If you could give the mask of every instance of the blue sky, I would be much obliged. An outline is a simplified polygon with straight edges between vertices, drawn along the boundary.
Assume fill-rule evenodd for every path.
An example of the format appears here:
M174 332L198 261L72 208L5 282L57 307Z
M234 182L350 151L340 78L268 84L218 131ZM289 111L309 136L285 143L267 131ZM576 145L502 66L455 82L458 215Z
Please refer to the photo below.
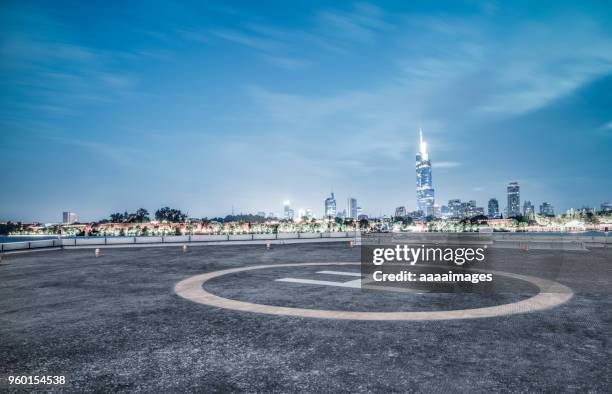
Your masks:
M586 205L595 206L612 199L612 7L606 2L403 2L185 2L52 2L4 1L0 7L0 166L3 179L0 188L0 219L58 221L63 210L77 211L83 220L96 220L116 211L173 206L195 217L224 215L230 212L281 212L283 200L290 199L294 208L310 208L321 215L324 198L333 187L341 207L351 194L370 216L390 212L399 204L415 209L415 156L420 126L429 142L437 204L452 198L475 199L482 207L490 197L497 197L505 208L505 183L516 180L522 185L521 196L537 205L548 200L559 210Z

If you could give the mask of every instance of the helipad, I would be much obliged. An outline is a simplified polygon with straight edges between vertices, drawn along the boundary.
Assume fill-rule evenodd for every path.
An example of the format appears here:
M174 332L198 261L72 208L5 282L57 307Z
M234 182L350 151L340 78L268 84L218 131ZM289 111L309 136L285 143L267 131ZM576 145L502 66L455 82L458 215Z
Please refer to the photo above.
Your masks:
M270 305L263 305L220 297L205 290L203 286L208 280L229 274L262 269L273 269L281 267L316 266L335 266L358 265L360 263L344 262L337 263L307 263L263 265L229 269L193 276L178 283L175 287L176 293L182 297L197 303L217 307L247 312L263 313L273 315L279 315L315 318L361 320L412 320L417 321L462 319L492 317L545 310L561 304L569 300L573 294L570 288L559 283L541 278L498 271L488 271L500 276L509 277L529 282L538 287L540 291L537 295L518 302L489 307L444 311L400 312L368 312L325 310L283 307ZM301 281L304 283L321 284L316 281ZM351 288L357 283L353 280L349 282Z

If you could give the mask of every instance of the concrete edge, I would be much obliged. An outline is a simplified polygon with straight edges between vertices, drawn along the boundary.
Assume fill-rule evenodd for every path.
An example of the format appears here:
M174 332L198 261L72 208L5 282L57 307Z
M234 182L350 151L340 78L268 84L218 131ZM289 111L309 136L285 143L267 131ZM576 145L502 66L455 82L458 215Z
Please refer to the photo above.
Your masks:
M310 239L306 238L299 239L249 240L223 241L203 241L160 243L143 243L131 244L83 245L74 246L66 245L62 247L65 249L94 249L98 248L102 249L109 248L129 248L152 247L181 247L184 245L189 246L211 246L234 245L264 245L268 244L275 245L289 244L308 243L350 242L355 240L352 236L345 238L314 238Z

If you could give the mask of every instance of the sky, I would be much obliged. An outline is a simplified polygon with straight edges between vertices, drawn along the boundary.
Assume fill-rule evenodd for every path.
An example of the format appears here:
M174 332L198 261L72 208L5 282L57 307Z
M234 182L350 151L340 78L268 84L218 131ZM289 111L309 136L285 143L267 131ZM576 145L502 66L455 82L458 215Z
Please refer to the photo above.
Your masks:
M418 149L418 128L422 128L429 147L437 205L446 204L449 199L476 200L481 207L493 196L506 206L505 187L510 180L521 184L521 200L552 202L557 212L573 207L596 206L612 199L612 6L609 2L519 1L426 1L328 2L312 1L128 2L2 1L0 11L0 220L58 222L63 211L77 211L82 221L99 220L114 212L168 206L188 212L191 217L214 217L234 213L281 212L284 199L296 209L309 208L321 216L324 198L333 190L342 210L350 194L369 215L391 214L398 205L415 210L415 155Z

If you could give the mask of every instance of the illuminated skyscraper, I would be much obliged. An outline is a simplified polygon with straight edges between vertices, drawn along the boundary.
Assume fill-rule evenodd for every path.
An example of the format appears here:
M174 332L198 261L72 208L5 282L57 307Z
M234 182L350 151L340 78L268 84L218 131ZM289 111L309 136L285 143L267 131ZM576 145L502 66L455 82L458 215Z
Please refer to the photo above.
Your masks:
M290 201L286 200L283 204L283 218L286 220L293 220L294 218L294 211L290 206Z
M449 216L453 218L459 218L461 213L461 200L459 199L453 199L448 201L448 207L450 215Z
M419 151L416 156L416 183L417 205L417 209L423 216L434 215L434 190L432 186L432 171L427 149L427 144L423 138L422 130L420 128L419 133L419 139L420 143L419 147Z
M324 214L324 218L331 219L335 218L337 213L336 200L334 196L334 193L332 192L330 197L329 197L325 199Z
M521 216L520 199L520 187L518 182L510 182L507 186L507 217L511 218Z

